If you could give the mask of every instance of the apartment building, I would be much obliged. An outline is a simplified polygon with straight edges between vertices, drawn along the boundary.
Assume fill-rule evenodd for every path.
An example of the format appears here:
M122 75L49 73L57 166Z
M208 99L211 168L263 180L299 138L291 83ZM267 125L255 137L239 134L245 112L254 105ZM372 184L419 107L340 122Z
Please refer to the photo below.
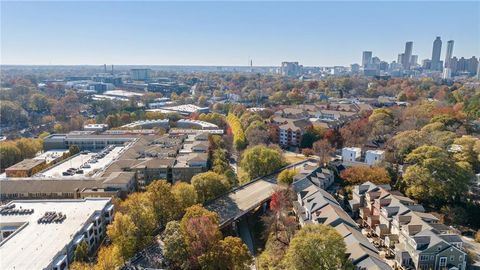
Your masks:
M0 208L1 219L0 224L0 256L2 269L32 269L63 270L68 269L71 262L73 262L74 252L77 246L84 240L92 254L96 250L106 234L106 226L112 222L114 207L110 198L87 198L75 200L44 200L12 201Z
M333 196L318 186L308 179L306 178L293 183L293 188L297 195L297 200L293 202L295 212L302 227L306 224L323 224L333 227L344 239L346 246L346 254L353 264L356 270L364 269L383 270L387 270L392 269L380 256L378 251L361 232L357 224L342 208Z
M307 129L312 127L312 124L306 119L292 119L280 117L273 117L272 122L271 129L274 136L280 145L284 147L296 147L300 146L301 140L303 135L307 130Z
M353 187L352 194L352 199L349 204L354 216L358 216L366 227L370 229L372 234L378 237L383 245L394 255L397 265L405 269L437 270L454 269L464 270L466 266L466 254L463 248L463 243L456 230L443 224L433 215L425 212L423 207L399 192L391 190L388 185L376 185L369 182Z

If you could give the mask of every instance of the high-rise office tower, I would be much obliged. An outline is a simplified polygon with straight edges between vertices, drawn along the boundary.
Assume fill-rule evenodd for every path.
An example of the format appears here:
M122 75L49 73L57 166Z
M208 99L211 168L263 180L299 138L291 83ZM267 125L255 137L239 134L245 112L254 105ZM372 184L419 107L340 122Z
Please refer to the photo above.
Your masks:
M441 70L442 68L442 66L440 64L440 59L442 43L441 38L437 36L433 43L432 55L431 64L431 69L434 70Z
M367 65L371 64L372 58L372 52L370 51L364 51L362 55L362 66L364 69Z
M409 41L410 42L406 42L404 56L403 54L402 60L402 64L405 70L409 70L411 65L410 62L412 54L413 44L413 42Z
M478 64L477 67L477 72L476 77L479 81L480 79L480 64Z
M418 63L418 55L412 55L410 59L410 67L415 67Z
M450 68L450 61L453 55L454 40L449 40L447 43L447 48L445 60L444 65L445 63L445 68Z
M397 62L397 63L402 65L403 63L404 53L400 53L399 55L398 53Z

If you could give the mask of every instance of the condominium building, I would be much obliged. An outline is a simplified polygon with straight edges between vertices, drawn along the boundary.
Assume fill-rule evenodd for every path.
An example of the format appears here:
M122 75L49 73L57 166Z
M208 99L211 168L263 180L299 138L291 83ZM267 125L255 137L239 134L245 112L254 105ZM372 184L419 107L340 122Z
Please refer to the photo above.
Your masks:
M353 198L349 203L353 215L360 218L364 226L370 229L372 234L378 237L389 253L395 256L397 266L407 270L413 268L424 270L466 269L466 254L463 248L463 242L455 229L440 223L434 215L426 213L423 207L399 192L391 190L388 185L376 185L370 182L353 187L352 194Z
M342 159L344 166L373 166L378 164L382 162L385 158L385 150L369 150L365 151L364 155L362 155L362 149L358 147L343 147L342 150Z
M303 179L293 183L293 188L297 195L297 200L293 202L295 212L301 225L310 224L324 224L333 228L343 237L346 247L346 255L352 263L356 269L388 270L392 268L380 257L379 252L368 240L361 232L357 224L342 208L333 196L307 179Z
M114 208L110 198L87 198L75 200L42 200L12 201L0 208L0 241L0 268L5 269L34 269L63 270L68 269L73 259L76 247L83 241L88 245L90 254L94 252L106 234L106 226L112 222Z

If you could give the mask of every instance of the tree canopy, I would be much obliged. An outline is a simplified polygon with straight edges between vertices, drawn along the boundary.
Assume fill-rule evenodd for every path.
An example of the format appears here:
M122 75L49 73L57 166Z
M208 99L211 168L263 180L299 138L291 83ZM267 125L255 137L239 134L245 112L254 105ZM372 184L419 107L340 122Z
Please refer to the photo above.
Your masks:
M472 178L471 166L467 163L463 162L455 162L449 155L447 151L436 146L423 145L417 148L407 155L406 162L411 164L406 170L403 178L407 186L406 193L410 196L421 201L435 203L447 202L457 200L463 196L467 190L469 183Z
M348 168L341 172L341 178L346 181L347 185L357 185L369 181L375 184L390 184L391 179L387 171L383 167L379 167L375 166L374 167L362 166L354 166Z
M258 145L247 149L244 152L240 164L242 168L249 176L252 179L270 174L281 168L285 163L281 152L275 149L260 145Z
M320 270L343 269L353 269L352 265L345 254L346 248L343 238L334 228L324 225L317 224L319 225L306 225L295 235L291 242L286 255L285 258L287 269L304 270L316 269Z
M227 178L223 175L221 175L211 171L206 172L198 174L191 178L191 182L197 194L197 200L202 203L206 201L214 198L224 193L230 189L230 183Z

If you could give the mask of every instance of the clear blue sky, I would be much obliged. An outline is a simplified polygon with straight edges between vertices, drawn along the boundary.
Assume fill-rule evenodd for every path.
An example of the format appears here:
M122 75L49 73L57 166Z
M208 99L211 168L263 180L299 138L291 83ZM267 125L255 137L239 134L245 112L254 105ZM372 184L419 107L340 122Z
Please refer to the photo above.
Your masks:
M406 41L414 41L413 53L419 55L419 61L431 57L432 43L436 36L441 36L443 42L442 59L445 54L447 40L455 40L454 56L480 56L480 2L299 2L139 2L135 1L115 2L9 2L1 1L1 64L140 64L177 65L247 65L252 58L254 65L280 65L280 61L297 61L308 66L346 65L361 61L361 52L368 49L385 61L396 60L397 54L403 51Z

